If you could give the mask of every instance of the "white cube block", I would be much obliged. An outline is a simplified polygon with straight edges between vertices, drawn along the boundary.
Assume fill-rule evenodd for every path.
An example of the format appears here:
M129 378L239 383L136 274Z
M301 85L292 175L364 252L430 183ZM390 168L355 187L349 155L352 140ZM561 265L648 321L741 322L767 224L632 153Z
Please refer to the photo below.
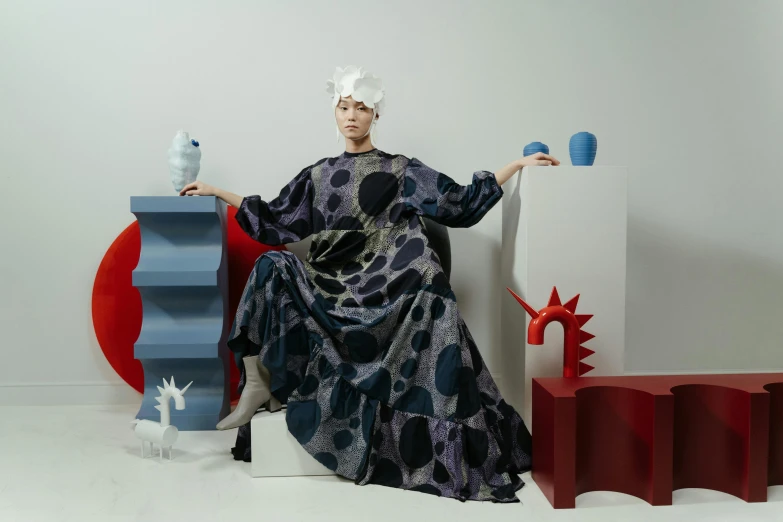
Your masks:
M335 474L312 457L287 430L285 409L274 413L263 411L256 414L251 421L251 450L252 454L251 473L252 477L276 477L299 476L331 475Z
M556 286L563 303L580 293L576 314L593 314L593 318L582 328L596 337L583 345L597 352L583 361L596 368L585 376L618 375L624 372L625 327L627 204L627 170L623 167L585 166L527 167L504 184L501 271L504 290L501 307L501 323L507 386L509 399L521 412L529 427L531 422L531 378L561 376L563 365L563 330L556 322L546 328L544 345L527 345L527 328L530 318L505 287L509 287L538 311L547 304L552 288Z

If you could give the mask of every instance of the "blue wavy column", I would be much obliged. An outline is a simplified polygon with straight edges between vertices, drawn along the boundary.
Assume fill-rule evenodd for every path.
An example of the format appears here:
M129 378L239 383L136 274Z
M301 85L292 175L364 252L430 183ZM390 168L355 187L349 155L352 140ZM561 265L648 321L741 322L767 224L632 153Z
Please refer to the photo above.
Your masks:
M137 417L141 419L160 420L156 398L159 394L157 388L173 376L179 388L193 381L185 395L186 409L178 411L171 400L171 424L182 430L214 430L217 423L230 411L229 377L229 353L226 343L231 324L227 312L228 294L226 212L225 203L213 196L166 197L131 197L131 211L136 217L141 231L141 250L139 262L132 275L133 284L139 291L142 299L143 317L141 332L134 346L134 355L143 365L145 384L143 400Z

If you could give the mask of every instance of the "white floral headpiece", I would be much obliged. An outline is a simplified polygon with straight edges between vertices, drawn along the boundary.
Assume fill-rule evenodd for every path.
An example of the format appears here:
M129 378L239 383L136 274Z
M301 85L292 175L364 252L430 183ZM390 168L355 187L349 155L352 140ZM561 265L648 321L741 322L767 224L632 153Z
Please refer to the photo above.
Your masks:
M327 81L327 91L332 98L332 106L336 107L340 101L341 97L352 97L355 101L363 103L374 111L373 121L370 128L371 138L374 143L376 134L375 127L376 123L375 114L381 115L384 111L385 105L385 93L382 80L366 71L361 67L349 66L344 68L337 67L332 79ZM338 140L340 134L338 128Z

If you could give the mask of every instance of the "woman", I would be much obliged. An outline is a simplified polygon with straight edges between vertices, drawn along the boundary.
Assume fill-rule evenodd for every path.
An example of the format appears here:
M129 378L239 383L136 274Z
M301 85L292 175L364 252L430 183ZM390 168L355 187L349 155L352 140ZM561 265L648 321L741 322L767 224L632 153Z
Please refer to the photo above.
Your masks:
M357 68L338 69L329 85L338 129L347 141L342 155L323 159L301 171L271 202L256 196L243 197L197 182L184 187L180 195L213 195L238 208L236 220L252 238L272 246L314 237L305 263L287 251L266 253L259 258L249 278L230 333L229 346L241 359L243 392L236 410L219 424L219 429L241 426L233 456L238 459L249 458L249 419L263 403L273 410L285 403L288 430L319 463L359 484L378 484L467 500L518 501L514 493L524 485L518 474L530 468L531 436L517 412L503 400L457 308L456 298L422 227L422 215L450 227L472 227L502 198L501 185L525 165L559 165L557 159L541 153L515 161L496 172L475 172L471 185L463 186L417 160L375 149L372 138L385 101L381 80Z

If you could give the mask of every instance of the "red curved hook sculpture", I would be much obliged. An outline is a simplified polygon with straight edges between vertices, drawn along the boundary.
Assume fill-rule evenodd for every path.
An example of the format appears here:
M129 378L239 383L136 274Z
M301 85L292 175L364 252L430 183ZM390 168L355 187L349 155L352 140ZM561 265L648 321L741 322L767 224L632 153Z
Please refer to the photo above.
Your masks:
M532 319L528 328L528 343L534 345L542 345L544 341L544 332L548 324L554 321L560 323L564 330L564 344L563 377L569 378L581 376L595 368L580 361L596 352L580 345L596 336L580 329L593 315L575 314L576 310L579 294L562 306L556 287L554 287L547 306L538 311L534 309L508 287L507 289L524 308Z

